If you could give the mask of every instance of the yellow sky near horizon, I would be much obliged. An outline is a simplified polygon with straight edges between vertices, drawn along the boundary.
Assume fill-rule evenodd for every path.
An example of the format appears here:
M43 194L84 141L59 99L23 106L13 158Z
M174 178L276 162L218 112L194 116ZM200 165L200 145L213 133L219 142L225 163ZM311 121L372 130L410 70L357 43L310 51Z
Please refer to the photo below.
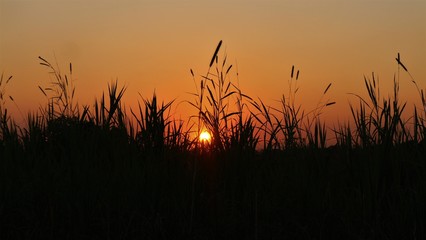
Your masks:
M56 59L63 73L67 73L68 64L72 61L77 99L80 104L90 104L106 90L108 83L116 79L128 88L124 100L130 106L134 106L139 98L138 93L149 99L155 89L160 100L168 101L177 98L177 102L193 99L186 93L195 91L189 69L193 69L197 76L205 74L212 55L219 40L223 40L221 55L225 50L230 64L238 65L239 81L242 90L253 98L259 97L266 103L272 105L288 91L287 83L292 65L301 70L299 82L299 102L307 110L314 107L328 83L333 83L328 96L338 103L323 113L327 118L343 121L349 118L348 101L356 99L346 93L353 92L366 97L363 80L364 75L370 76L373 71L379 76L384 96L391 92L394 75L398 70L395 58L399 51L405 65L421 87L426 89L426 1L381 0L371 1L362 0L356 1L337 0L315 1L272 0L230 1L149 1L145 0L105 1L60 1L0 0L0 71L7 75L13 75L13 81L8 85L7 94L12 95L22 112L35 111L47 102L37 86L47 86L48 70L39 64L38 55L54 63ZM418 95L407 74L401 73L401 98L411 103L418 103ZM189 107L180 103L176 113L185 117ZM8 107L13 114L18 114L15 106L9 102ZM231 76L235 77L235 68Z

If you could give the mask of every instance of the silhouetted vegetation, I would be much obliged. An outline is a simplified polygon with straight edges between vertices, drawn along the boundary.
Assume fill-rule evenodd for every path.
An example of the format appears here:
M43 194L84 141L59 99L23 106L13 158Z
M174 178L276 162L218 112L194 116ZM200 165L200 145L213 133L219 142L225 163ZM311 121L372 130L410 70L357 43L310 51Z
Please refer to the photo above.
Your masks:
M313 110L305 111L297 102L299 72L292 67L290 76L288 94L281 97L280 108L269 107L261 100L252 98L241 91L238 82L238 72L234 75L225 55L220 58L221 41L213 54L206 74L198 76L191 70L196 89L188 103L197 111L187 122L175 120L169 113L174 101L160 104L155 93L151 99L142 98L137 108L126 110L122 98L127 89L114 82L108 85L108 93L90 105L81 106L75 101L71 63L68 75L64 75L46 60L40 57L40 62L53 76L47 87L38 87L48 100L45 108L27 116L26 126L17 126L5 107L5 101L13 101L12 97L7 98L5 85L12 79L1 75L0 84L0 239L274 239L422 239L426 237L426 104L424 93L397 55L398 70L409 76L419 94L423 106L415 106L414 112L406 121L403 117L406 104L399 99L399 74L395 77L393 96L382 98L378 81L374 74L364 80L369 99L364 99L354 92L359 101L358 106L350 105L353 121L330 129L320 118L321 112L336 103L326 98L333 84L326 84L322 96ZM213 135L210 143L200 142L197 136L205 128ZM328 143L331 132L335 139L335 146Z

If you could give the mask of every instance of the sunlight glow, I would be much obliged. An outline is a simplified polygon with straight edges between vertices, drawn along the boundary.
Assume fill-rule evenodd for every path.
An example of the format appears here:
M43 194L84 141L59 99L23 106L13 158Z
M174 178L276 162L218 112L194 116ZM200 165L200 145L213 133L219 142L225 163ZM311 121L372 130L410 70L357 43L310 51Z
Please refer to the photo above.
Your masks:
M199 138L201 142L206 143L210 143L211 139L211 136L209 132L205 131L203 131L202 133L201 131Z

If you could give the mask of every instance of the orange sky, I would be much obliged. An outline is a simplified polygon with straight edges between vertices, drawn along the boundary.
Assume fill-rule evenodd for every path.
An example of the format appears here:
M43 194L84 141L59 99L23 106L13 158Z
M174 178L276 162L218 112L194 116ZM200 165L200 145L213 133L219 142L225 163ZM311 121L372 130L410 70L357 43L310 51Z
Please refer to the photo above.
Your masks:
M299 103L307 110L315 106L322 92L329 82L333 83L329 97L338 103L325 112L325 117L343 121L349 117L348 101L355 98L346 94L351 91L366 96L362 76L377 73L381 81L383 94L391 90L394 72L398 71L395 58L400 51L402 60L421 87L426 89L426 1L388 0L293 1L289 0L204 1L196 0L177 1L145 0L92 0L86 1L0 0L0 72L14 76L12 82L8 85L7 94L12 96L24 114L30 110L34 111L46 101L37 86L47 86L48 76L47 69L39 65L38 55L54 62L55 56L63 72L66 73L69 62L73 64L77 98L80 104L92 104L95 97L99 97L111 81L117 79L128 87L124 100L130 107L135 105L139 92L145 97L150 97L155 89L159 98L167 101L177 98L178 102L191 98L187 93L195 90L189 68L193 69L198 76L206 72L212 55L219 40L223 40L222 50L226 50L230 63L238 65L240 84L242 90L252 97L260 97L265 103L273 105L288 90L287 85L292 65L301 70ZM414 88L406 74L401 74L401 97L411 103L419 100ZM180 104L177 113L185 117L188 111L184 104ZM9 102L7 107L17 115L16 107Z

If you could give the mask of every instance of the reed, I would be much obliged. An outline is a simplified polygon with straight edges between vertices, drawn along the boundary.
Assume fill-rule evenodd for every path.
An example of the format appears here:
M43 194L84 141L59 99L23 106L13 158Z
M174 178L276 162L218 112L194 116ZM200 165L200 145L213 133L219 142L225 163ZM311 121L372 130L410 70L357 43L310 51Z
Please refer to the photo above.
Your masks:
M39 64L48 68L50 76L52 76L48 82L48 86L43 88L40 85L39 88L43 94L48 98L48 106L45 113L49 114L51 119L56 116L63 116L70 117L74 116L78 114L78 104L74 102L75 88L73 84L72 69L72 63L69 64L69 75L62 75L62 74L57 63L56 62L56 67L49 62L45 59L39 56L40 63ZM57 110L53 107L56 106Z

